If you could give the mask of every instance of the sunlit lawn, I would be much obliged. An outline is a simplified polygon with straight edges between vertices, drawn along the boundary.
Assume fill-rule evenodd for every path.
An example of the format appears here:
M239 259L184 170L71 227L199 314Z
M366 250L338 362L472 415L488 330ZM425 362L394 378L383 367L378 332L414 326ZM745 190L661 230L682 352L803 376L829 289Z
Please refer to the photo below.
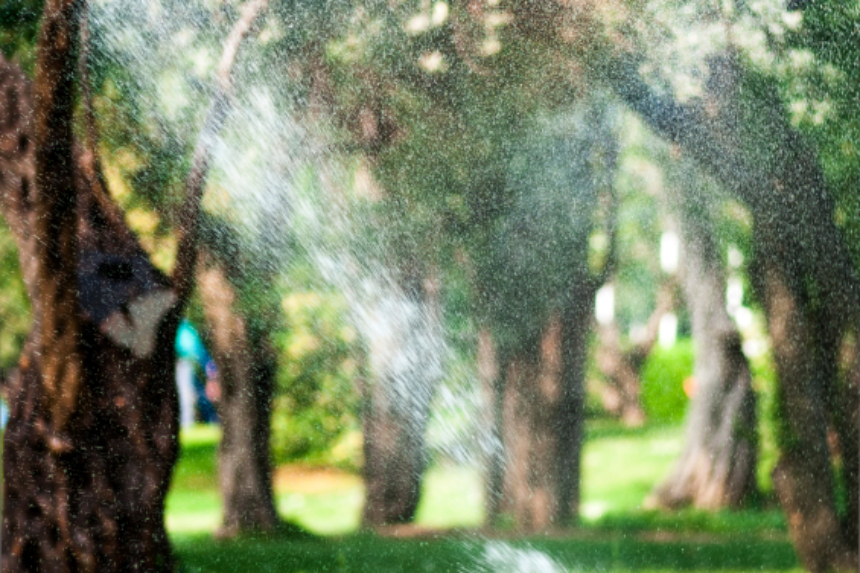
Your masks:
M183 453L168 500L167 523L185 571L371 571L375 572L414 571L524 572L547 570L518 568L519 560L531 556L535 567L547 556L566 570L620 572L631 571L799 571L778 511L770 510L712 514L690 511L672 515L642 509L642 503L655 482L666 475L681 446L680 427L656 427L633 431L608 423L591 423L583 459L583 526L571 535L516 540L483 540L475 531L483 519L481 484L479 472L463 467L437 466L429 470L416 522L425 529L457 528L456 533L440 533L418 538L395 539L357 533L364 493L360 478L337 470L320 471L296 466L280 469L275 476L277 507L283 517L318 535L327 536L320 539L246 539L228 542L215 542L211 536L221 519L215 464L218 428L197 427L183 435Z

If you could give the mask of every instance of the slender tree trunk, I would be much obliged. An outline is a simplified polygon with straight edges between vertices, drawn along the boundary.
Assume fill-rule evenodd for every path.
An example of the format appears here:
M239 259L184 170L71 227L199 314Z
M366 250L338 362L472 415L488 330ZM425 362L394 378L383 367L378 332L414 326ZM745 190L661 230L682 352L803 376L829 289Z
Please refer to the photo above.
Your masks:
M689 205L681 207L683 245L683 283L691 318L696 355L695 373L696 389L687 423L685 448L672 474L655 492L656 501L663 506L674 508L689 504L706 509L741 506L756 490L755 474L757 455L755 396L752 389L750 368L742 351L740 334L726 311L725 280L720 252L714 240L708 213L692 213Z
M494 341L489 328L483 326L478 333L477 364L482 396L482 418L479 426L483 429L481 449L483 454L482 465L484 473L485 500L487 523L490 527L495 527L498 523L503 498L504 452L501 433L502 421L503 384L500 378L499 365Z
M270 416L276 366L274 353L267 341L252 332L247 318L239 307L236 288L231 282L223 265L216 262L214 256L204 252L198 265L198 290L202 299L207 329L207 337L219 374L221 389L218 412L222 428L222 435L219 451L219 478L224 510L219 536L231 537L244 532L269 531L275 528L279 521L275 507L272 486L270 450Z
M412 522L420 499L422 479L427 460L425 437L432 395L442 375L443 344L441 336L436 296L437 285L428 279L423 286L409 289L410 295L395 293L388 297L378 309L379 319L371 334L369 354L369 383L366 389L364 420L364 474L366 498L363 514L363 524L368 527Z

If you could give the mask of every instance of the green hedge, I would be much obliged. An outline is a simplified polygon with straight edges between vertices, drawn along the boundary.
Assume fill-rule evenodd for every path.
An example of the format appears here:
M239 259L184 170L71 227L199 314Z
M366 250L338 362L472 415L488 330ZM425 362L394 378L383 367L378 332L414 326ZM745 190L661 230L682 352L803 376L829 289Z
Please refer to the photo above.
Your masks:
M642 403L649 420L657 422L677 422L683 420L689 400L683 389L683 381L693 375L694 363L694 351L692 341L688 339L681 339L670 348L665 348L658 345L653 349L646 362L641 374L642 384Z

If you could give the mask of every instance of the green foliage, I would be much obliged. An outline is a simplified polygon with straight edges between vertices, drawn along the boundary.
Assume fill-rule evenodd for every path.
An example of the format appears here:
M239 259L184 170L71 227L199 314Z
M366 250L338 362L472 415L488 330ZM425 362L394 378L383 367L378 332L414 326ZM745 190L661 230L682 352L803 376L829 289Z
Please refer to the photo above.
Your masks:
M782 423L779 419L778 389L779 387L772 354L767 352L750 360L753 388L756 394L759 443L759 456L757 470L757 479L759 490L767 494L773 491L771 474L778 460L781 444Z
M659 243L664 217L659 204L665 195L662 185L662 166L657 160L655 150L665 145L648 131L640 120L630 112L623 113L623 126L618 175L616 183L619 198L616 231L617 264L616 269L616 320L624 333L633 324L646 324L656 304L655 297L661 277L659 262Z
M39 20L41 15L43 2L39 0L3 0L0 4L0 50L6 58L17 57L26 70L31 70L35 62L35 46Z
M20 269L15 240L4 220L0 219L0 368L5 370L15 365L30 328L30 302L27 295Z
M272 448L277 462L329 455L329 461L336 461L346 465L360 465L358 446L354 439L341 442L342 451L330 451L339 441L358 430L357 412L359 404L358 380L360 376L359 345L355 332L347 323L346 302L340 297L330 293L296 292L285 296L282 305L289 327L275 339L281 358L272 417Z
M684 418L689 400L683 389L684 381L693 374L694 362L694 352L692 340L682 339L670 348L664 348L658 345L651 352L642 370L642 403L648 417L655 422L677 422Z
M857 113L860 96L860 68L856 65L860 55L860 3L847 1L833 2L812 2L804 12L802 27L789 37L789 44L794 50L783 68L783 89L797 124L814 139L823 169L837 201L836 220L846 234L856 264L860 266L860 196L857 190L860 185L860 118ZM813 54L814 58L797 58L802 53Z

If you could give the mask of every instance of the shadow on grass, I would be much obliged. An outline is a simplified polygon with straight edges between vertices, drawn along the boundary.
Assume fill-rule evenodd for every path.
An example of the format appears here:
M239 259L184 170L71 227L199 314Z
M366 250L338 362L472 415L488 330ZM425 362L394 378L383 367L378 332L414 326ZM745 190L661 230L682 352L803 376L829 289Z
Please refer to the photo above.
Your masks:
M773 536L784 538L787 530L783 514L778 509L762 510L755 509L741 510L706 511L689 508L671 512L656 510L608 514L590 522L585 526L589 530L622 533L650 532L654 533L703 534Z
M366 572L381 573L431 571L445 572L482 573L499 569L488 569L483 559L488 547L502 544L513 550L540 551L559 565L558 571L598 571L605 572L638 571L744 571L773 572L795 570L798 566L792 547L786 540L767 540L762 538L663 541L644 539L639 536L618 534L567 538L536 538L512 541L487 540L469 536L443 536L433 539L392 539L360 534L346 537L308 540L286 540L275 538L248 538L220 543L207 536L183 537L174 541L184 572L268 571L299 572ZM503 571L520 573L521 568L510 568Z

